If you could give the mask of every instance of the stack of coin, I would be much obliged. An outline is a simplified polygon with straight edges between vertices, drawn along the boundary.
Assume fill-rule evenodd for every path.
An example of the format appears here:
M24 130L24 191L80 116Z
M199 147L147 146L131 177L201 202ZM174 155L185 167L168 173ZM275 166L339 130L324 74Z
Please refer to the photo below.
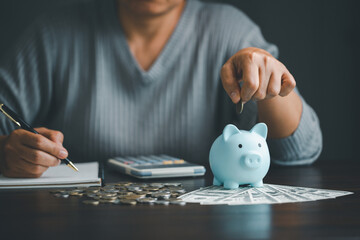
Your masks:
M55 197L66 198L70 196L82 197L83 203L93 205L105 204L128 205L135 205L139 204L148 205L167 205L171 204L176 205L185 205L187 203L177 198L186 192L180 183L144 183L122 182L106 184L104 187L98 187L78 188L67 190L63 189L59 189L51 191Z

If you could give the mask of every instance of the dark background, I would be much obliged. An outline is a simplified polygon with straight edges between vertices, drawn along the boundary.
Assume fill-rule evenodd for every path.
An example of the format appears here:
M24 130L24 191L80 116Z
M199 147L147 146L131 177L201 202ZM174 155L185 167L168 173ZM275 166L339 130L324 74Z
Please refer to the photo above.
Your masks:
M360 67L359 47L360 39L359 35L360 25L360 2L353 0L304 0L300 1L292 0L227 0L222 2L234 5L241 9L260 26L266 39L276 44L280 50L280 60L286 65L297 81L297 86L306 100L316 111L320 119L324 142L324 148L320 159L343 161L354 157L360 148L359 133L359 115L358 98L359 80L357 72ZM33 20L41 13L79 0L64 0L60 1L50 0L12 0L6 1L0 0L0 57L8 48L14 44L20 35Z

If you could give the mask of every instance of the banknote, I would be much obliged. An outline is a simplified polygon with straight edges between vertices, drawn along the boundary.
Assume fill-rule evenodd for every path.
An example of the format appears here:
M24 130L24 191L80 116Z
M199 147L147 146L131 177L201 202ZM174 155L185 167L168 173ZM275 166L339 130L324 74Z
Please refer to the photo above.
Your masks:
M184 194L179 197L182 201L190 203L199 203L202 205L242 205L265 204L273 204L286 203L299 202L314 201L324 199L329 199L352 194L352 192L333 190L293 186L289 186L270 184L264 184L264 186L259 188L254 188L249 186L245 186L230 190L226 189L221 186L212 186L206 187Z

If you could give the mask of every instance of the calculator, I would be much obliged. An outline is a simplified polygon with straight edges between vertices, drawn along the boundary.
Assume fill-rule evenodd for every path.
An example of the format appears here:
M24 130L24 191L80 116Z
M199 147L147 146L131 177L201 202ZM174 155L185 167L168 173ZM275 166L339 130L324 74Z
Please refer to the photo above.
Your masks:
M134 157L130 156L124 157L116 157L108 159L108 166L122 173L130 175L134 177L143 179L156 178L186 177L189 176L201 176L205 174L206 170L203 166L191 163L188 162L182 159L162 154L163 155L138 156Z

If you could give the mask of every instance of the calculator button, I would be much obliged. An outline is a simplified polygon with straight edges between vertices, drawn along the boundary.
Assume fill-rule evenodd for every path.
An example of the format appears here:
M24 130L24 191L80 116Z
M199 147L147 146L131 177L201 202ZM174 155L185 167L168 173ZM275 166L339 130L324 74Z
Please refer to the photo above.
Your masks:
M174 160L174 164L183 164L185 161L181 159L177 159L179 160Z
M167 165L175 163L174 162L170 160L165 160L167 161L163 161L162 164Z

